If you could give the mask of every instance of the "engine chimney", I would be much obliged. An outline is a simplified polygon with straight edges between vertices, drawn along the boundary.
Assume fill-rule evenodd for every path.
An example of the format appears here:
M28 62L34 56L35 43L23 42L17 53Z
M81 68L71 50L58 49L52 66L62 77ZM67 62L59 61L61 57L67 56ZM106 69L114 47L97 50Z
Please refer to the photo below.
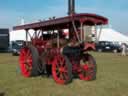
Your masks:
M68 0L68 15L72 15L75 14L75 0Z

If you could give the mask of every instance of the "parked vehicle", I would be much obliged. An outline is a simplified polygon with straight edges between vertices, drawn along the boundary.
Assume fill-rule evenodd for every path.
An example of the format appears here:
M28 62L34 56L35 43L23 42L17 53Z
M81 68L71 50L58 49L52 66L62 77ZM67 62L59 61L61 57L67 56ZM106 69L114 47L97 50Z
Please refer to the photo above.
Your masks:
M0 29L0 51L7 51L9 46L9 29Z
M113 44L112 42L106 41L98 41L100 42L96 43L96 51L101 52L112 52L116 53L121 51L121 46L117 44Z
M13 56L19 55L20 53L20 49L22 48L23 44L24 41L20 40L16 40L18 41L12 41L11 44L11 51Z

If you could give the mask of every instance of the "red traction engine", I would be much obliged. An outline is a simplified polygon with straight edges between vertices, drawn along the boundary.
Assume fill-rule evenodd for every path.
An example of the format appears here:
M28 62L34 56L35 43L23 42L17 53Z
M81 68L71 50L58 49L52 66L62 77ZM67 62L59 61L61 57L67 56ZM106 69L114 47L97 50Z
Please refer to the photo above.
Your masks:
M94 14L89 14L86 13L82 14L72 14L72 15L60 18L53 18L49 20L45 21L42 21L34 23L23 25L13 27L14 30L19 30L23 29L26 30L26 42L24 42L24 45L20 52L19 61L21 72L23 76L27 77L38 76L44 74L48 76L52 76L52 77L57 83L62 84L67 84L71 82L73 78L73 77L77 77L81 79L82 80L86 80L88 81L96 79L96 75L97 67L96 62L93 56L88 53L89 50L93 50L95 49L95 45L90 37L92 27L95 28L104 25L106 25L108 22L107 18ZM34 31L29 31L32 29Z

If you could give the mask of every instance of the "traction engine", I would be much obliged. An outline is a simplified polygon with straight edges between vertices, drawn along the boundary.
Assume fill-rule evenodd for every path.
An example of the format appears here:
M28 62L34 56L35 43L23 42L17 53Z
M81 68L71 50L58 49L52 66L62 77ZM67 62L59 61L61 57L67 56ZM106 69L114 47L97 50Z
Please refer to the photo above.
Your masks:
M96 62L94 58L91 54L88 53L88 51L93 50L95 50L95 41L97 41L97 37L94 41L92 38L92 28L96 29L97 27L100 28L108 23L108 19L99 15L86 13L76 14L74 10L74 0L69 0L69 9L68 16L59 18L50 18L50 20L42 21L34 23L17 26L13 27L14 30L19 30L23 29L26 30L26 40L23 47L20 52L19 61L21 71L23 76L27 77L38 76L44 74L48 76L52 76L55 81L60 84L67 84L71 82L74 77L78 77L82 80L88 80L86 81L94 80L96 79L96 75L97 67Z

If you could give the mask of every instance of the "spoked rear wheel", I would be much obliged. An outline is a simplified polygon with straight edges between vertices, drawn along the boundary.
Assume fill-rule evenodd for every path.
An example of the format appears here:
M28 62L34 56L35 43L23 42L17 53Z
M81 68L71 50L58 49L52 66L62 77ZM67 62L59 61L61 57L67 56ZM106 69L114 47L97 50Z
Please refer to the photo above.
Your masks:
M84 54L82 58L81 59L80 64L81 70L80 68L81 71L79 73L79 78L82 80L87 80L88 81L97 79L96 78L96 71L97 69L95 59L93 58L94 57L89 54Z
M28 77L35 76L39 75L38 68L38 62L39 64L38 56L39 58L38 52L36 48L32 46L26 46L28 47L23 47L20 52L19 62L20 64L20 68L23 76Z
M66 56L59 54L60 55L56 56L54 62L53 60L52 69L52 74L55 81L60 84L66 84L71 82L72 80L72 66L69 60Z

